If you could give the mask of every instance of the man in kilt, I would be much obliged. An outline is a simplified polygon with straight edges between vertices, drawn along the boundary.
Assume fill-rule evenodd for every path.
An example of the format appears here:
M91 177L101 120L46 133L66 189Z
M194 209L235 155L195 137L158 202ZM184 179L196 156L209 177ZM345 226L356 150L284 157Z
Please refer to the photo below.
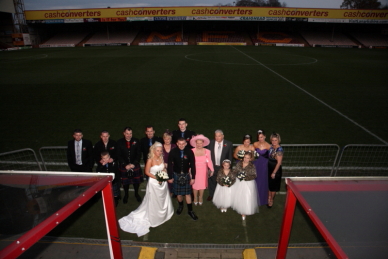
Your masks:
M187 146L187 142L185 138L178 138L177 143L177 148L172 149L169 154L168 163L169 182L173 184L173 192L177 197L178 202L179 206L176 212L177 216L181 214L183 210L183 196L185 196L187 206L188 210L188 215L194 220L198 220L198 218L192 209L192 201L191 196L192 190L191 186L195 181L196 170L195 163L195 157L193 151Z
M141 203L141 198L139 194L139 187L141 182L143 182L143 176L141 168L139 163L141 156L140 141L136 138L132 137L132 127L125 127L123 132L124 138L117 140L117 153L119 169L121 173L121 179L124 191L124 195L123 202L125 205L128 201L128 197L129 185L132 184L134 188L136 200Z

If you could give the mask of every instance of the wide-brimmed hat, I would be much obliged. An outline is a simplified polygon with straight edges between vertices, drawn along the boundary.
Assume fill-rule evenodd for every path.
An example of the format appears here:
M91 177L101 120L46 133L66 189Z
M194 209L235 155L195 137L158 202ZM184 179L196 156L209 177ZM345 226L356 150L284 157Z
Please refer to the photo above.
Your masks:
M199 140L203 140L204 146L208 146L210 142L210 140L208 138L201 134L194 136L190 141L190 145L194 147L196 147L196 141Z

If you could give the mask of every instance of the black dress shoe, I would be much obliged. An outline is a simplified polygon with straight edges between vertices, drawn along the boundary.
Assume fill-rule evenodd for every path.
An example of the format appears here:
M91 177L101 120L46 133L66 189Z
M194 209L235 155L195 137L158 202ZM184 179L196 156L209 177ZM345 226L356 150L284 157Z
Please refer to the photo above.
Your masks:
M135 196L137 201L140 202L142 201L141 197L138 195Z
M128 196L126 196L128 195L124 196L123 201L124 204L127 204L128 200Z
M180 215L181 214L183 210L183 206L179 206L176 212L177 215Z
M213 197L212 196L208 196L207 199L207 201L212 201Z
M120 199L120 197L114 197L115 207L117 207Z
M189 211L188 214L194 221L198 220L198 218L195 214L194 211Z

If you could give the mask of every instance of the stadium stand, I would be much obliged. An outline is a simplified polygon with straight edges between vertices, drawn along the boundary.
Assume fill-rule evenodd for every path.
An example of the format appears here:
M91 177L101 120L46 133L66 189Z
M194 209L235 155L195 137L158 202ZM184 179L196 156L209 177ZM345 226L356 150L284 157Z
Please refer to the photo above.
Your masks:
M308 31L304 31L300 33L308 43L312 46L332 46L353 47L357 47L357 44L343 34L339 32L335 32L334 34L331 32L326 32Z
M238 32L232 31L205 31L197 35L197 42L245 42L245 40L242 34Z
M44 43L39 45L41 46L39 47L48 47L59 46L64 47L68 46L69 47L73 47L83 40L88 34L87 32L62 32L57 34L53 37L48 40Z
M86 41L84 45L88 45L88 44L92 45L117 44L130 44L135 38L138 32L139 31L130 31L132 32L124 31L115 31L111 32L103 31L98 31L88 40Z
M166 45L170 45L167 43L171 43L174 44L174 43L187 45L187 43L189 39L189 34L185 33L184 33L182 37L182 32L180 31L150 31L152 32L148 32L142 33L142 34L139 41L139 45L158 44L162 44L166 43Z
M269 32L252 33L251 35L252 41L255 45L256 43L261 44L272 44L276 43L287 44L303 44L298 38L296 35L289 33L278 32L274 32L268 31Z
M388 36L382 34L376 33L358 32L354 32L349 34L366 47L370 48L377 47L388 47Z

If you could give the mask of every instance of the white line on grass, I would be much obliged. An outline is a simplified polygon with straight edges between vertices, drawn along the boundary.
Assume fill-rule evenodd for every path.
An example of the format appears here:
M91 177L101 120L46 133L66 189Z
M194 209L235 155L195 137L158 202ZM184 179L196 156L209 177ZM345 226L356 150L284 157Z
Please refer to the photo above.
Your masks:
M334 108L318 98L301 87L291 81L278 73L265 65L259 61L250 56L233 46L230 46L247 57L252 60L256 62L260 65L289 83L305 93L316 100L324 105L338 114L351 122L379 140L380 141L387 145L388 145L388 142L379 137L364 127Z

